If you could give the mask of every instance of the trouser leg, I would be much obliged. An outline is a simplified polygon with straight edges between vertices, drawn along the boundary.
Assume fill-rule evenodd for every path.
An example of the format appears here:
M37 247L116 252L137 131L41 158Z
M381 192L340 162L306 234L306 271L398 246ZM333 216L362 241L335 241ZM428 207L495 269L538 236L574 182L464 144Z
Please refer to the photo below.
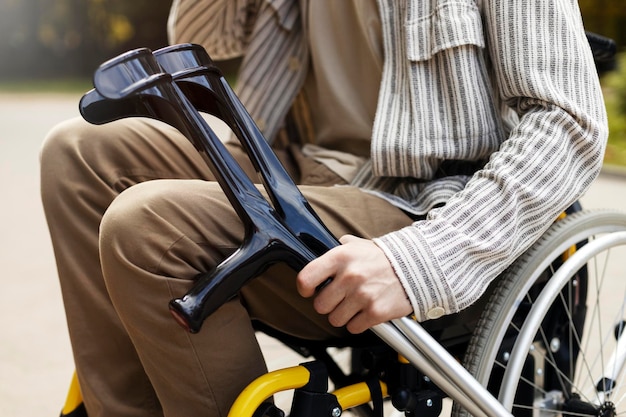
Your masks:
M58 125L47 137L41 152L41 176L42 198L55 254L76 366L83 394L90 416L153 416L161 413L160 405L138 358L134 347L111 304L102 276L98 253L98 232L102 215L113 199L123 190L137 183L158 178L211 178L208 169L194 148L174 129L158 122L140 119L130 119L95 127L78 118Z
M190 287L195 276L210 269L239 246L243 237L243 229L232 208L217 185L213 182L164 180L140 184L121 194L113 203L103 218L100 246L104 275L112 301L134 344L161 402L166 415L225 415L235 397L248 382L266 370L249 319L257 318L280 330L305 338L320 339L345 335L345 330L332 328L325 318L315 313L310 300L303 299L296 293L294 272L285 267L272 268L244 288L239 298L228 303L207 319L201 331L196 335L187 334L170 316L166 305L170 299L184 294ZM303 186L302 190L322 219L336 235L351 233L366 237L376 236L410 224L411 220L404 213L378 198L361 192L355 188Z

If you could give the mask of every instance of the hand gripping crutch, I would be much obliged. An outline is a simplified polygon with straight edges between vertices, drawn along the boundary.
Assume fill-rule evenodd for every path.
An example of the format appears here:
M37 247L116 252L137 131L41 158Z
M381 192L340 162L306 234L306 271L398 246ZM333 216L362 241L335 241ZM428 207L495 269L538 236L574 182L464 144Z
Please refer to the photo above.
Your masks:
M263 272L271 263L283 261L296 270L338 243L315 214L277 159L243 106L203 49L195 45L177 45L152 53L145 49L130 52L101 65L94 78L95 89L86 95L81 102L81 111L86 120L99 124L125 117L138 116L151 117L165 122L177 128L188 137L204 157L244 225L245 237L241 247L209 273L200 275L192 289L184 296L171 302L170 307L178 322L192 332L198 331L204 319L235 294L249 280ZM393 347L429 376L438 385L475 415L511 415L454 360L420 325L409 319L402 319L376 326L371 330ZM213 114L226 122L239 138L261 176L274 207L265 200L199 114L198 109Z

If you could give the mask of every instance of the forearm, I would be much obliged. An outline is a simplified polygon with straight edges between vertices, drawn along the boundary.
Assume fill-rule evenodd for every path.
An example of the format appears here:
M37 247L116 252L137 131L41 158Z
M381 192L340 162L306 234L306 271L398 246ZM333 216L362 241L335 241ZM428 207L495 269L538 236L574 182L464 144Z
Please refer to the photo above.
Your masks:
M410 297L417 314L421 321L429 318L428 313L440 306L446 314L454 313L468 306L479 298L492 280L534 242L560 213L581 195L596 175L600 165L602 149L599 138L588 143L581 139L568 141L567 123L563 123L562 135L551 135L555 140L541 142L539 147L530 140L505 145L502 151L495 155L485 169L476 174L464 191L458 194L443 207L432 211L427 220L382 237L376 241L386 252ZM545 114L529 118L529 123L537 125Z

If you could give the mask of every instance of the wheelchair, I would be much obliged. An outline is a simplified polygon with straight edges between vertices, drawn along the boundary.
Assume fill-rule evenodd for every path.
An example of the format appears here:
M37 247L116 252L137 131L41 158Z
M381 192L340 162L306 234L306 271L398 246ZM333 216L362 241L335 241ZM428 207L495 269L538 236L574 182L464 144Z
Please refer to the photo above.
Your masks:
M479 302L460 313L420 324L408 317L376 326L366 333L349 339L320 342L304 341L278 332L258 322L256 329L273 337L311 361L263 375L246 388L232 406L229 417L282 417L286 414L270 400L278 392L294 390L289 416L297 417L320 416L340 417L346 409L361 417L379 417L391 408L408 416L439 416L445 397L453 400L452 416L576 416L580 415L615 416L626 409L626 372L626 338L621 338L626 324L626 280L619 278L624 269L618 262L626 257L626 214L614 211L585 211L577 202L558 218L546 233L494 282ZM94 76L96 88L81 99L81 112L87 120L97 124L137 115L159 118L181 129L203 153L214 172L233 174L216 176L244 223L270 229L269 235L252 234L241 249L212 273L202 276L186 296L172 301L170 308L178 322L192 332L199 330L202 320L229 298L264 265L258 258L273 260L278 256L296 269L325 249L337 244L281 170L248 114L204 51L196 45L178 45L158 51L136 50L105 63ZM211 131L196 114L202 110L220 117L236 132L261 174L273 205L280 208L281 219L267 215L271 207L247 189L248 185ZM86 416L77 379L73 379L61 416ZM330 349L349 349L348 371L343 371ZM606 53L607 40L590 36L591 45L601 43L601 53Z

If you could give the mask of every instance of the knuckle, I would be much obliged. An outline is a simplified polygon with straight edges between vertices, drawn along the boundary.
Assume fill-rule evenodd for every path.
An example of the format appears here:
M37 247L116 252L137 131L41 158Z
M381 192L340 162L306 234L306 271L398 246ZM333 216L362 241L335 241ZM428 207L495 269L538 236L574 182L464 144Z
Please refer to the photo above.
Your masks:
M344 246L343 245L335 247L332 251L332 253L335 258L336 262L347 263L351 259L352 255L352 251Z
M359 286L354 289L354 295L361 303L366 305L371 304L371 301L375 300L375 295L371 294L371 292L367 289L362 286Z
M346 327L349 332L353 334L359 334L363 332L369 328L369 326L364 325L364 323L353 321L355 322L350 322Z
M340 318L335 315L331 314L328 318L329 323L334 327L341 327L344 323Z
M319 299L319 297L314 300L313 305L314 308L317 313L322 314L327 314L330 312L328 308L323 301Z
M386 317L385 310L381 308L378 304L374 303L372 304L370 304L370 305L366 311L366 314L369 319L370 322L375 323L380 323L384 321L386 321Z
M310 289L308 288L310 287L307 283L308 281L304 275L303 274L299 274L296 278L296 285L299 291L302 295L304 295L308 294Z

